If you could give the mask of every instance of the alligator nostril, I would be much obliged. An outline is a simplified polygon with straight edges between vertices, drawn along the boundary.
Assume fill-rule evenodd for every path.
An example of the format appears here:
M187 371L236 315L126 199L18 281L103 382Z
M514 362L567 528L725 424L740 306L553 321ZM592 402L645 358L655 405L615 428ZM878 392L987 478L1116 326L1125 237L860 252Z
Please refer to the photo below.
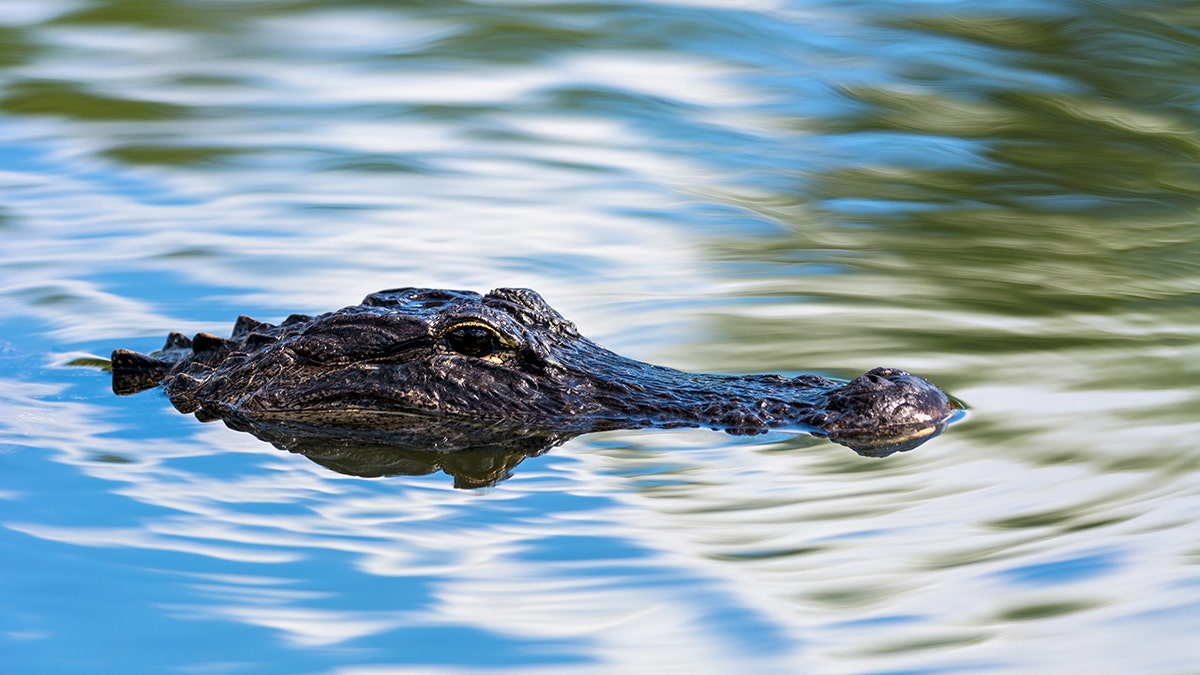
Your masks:
M851 381L846 387L851 390L859 392L871 392L886 388L891 384L890 380L877 374L876 371L869 371Z

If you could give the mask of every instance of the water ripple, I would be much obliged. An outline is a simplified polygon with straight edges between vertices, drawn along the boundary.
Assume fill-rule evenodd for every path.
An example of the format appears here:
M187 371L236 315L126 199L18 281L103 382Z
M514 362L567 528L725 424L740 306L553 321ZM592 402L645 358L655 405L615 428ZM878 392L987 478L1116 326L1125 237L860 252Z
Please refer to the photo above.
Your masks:
M1060 672L1187 672L1196 661L1197 563L1197 234L1195 13L1187 3L899 3L761 2L475 3L92 1L0 3L0 190L0 443L4 598L0 635L8 667L23 671L96 669L246 672ZM346 476L222 427L180 416L156 393L114 400L105 375L61 364L121 347L154 350L168 331L227 333L239 313L267 320L343 307L380 288L409 285L467 288L534 286L588 335L630 356L696 370L810 372L849 377L883 364L928 374L970 406L967 420L919 451L874 462L809 436L733 437L696 430L591 434L524 461L512 479L480 491L456 490L445 474L369 479Z

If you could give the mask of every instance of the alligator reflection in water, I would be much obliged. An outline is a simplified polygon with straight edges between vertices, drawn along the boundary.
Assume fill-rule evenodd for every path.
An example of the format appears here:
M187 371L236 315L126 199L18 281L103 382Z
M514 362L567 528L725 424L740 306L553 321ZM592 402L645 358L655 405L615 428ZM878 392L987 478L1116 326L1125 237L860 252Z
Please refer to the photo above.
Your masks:
M791 428L830 438L865 455L882 456L916 447L944 429L959 409L936 385L902 370L877 368L847 383L807 374L791 378L774 375L731 376L688 373L624 358L588 340L532 290L500 288L485 295L464 291L405 288L371 293L361 304L317 316L294 315L278 326L240 316L229 339L201 332L192 339L173 332L162 350L148 356L121 349L112 352L113 391L122 395L161 385L176 408L204 420L224 419L227 424L335 469L357 475L426 473L441 468L464 487L494 483L525 457L536 455L577 435L593 431L650 427L708 427L736 434L762 433L769 429Z
M317 464L342 474L371 478L387 476L420 476L440 471L454 478L454 487L467 489L491 486L510 477L513 469L525 459L542 454L577 435L460 419L441 418L420 414L399 413L379 415L378 429L360 428L353 429L318 427L284 422L268 423L231 413L222 419L229 428L246 432L283 450L304 455Z

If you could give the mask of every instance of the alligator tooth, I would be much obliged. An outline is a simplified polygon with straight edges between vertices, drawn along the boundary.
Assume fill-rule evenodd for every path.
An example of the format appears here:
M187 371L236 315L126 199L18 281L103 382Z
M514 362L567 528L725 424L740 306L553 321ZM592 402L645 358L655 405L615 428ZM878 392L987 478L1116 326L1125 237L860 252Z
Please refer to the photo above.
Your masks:
M237 319L234 326L231 337L236 338L243 338L253 331L273 328L274 326L268 323L262 322L245 315L240 315Z

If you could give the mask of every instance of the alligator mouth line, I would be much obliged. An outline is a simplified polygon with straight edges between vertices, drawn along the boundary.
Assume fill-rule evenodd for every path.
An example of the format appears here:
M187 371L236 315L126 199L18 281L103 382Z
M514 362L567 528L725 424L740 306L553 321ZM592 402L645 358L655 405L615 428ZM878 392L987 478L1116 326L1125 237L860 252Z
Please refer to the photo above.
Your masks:
M295 401L293 405L271 406L260 409L233 407L229 408L241 415L261 417L296 417L316 413L336 413L373 414L381 416L438 416L439 410L414 405L409 401L398 398L349 392L316 396Z
M907 450L918 446L945 430L945 423L921 427L911 427L902 431L898 427L894 432L867 428L861 429L841 430L827 433L818 431L814 435L826 437L861 454L885 452L884 454Z

